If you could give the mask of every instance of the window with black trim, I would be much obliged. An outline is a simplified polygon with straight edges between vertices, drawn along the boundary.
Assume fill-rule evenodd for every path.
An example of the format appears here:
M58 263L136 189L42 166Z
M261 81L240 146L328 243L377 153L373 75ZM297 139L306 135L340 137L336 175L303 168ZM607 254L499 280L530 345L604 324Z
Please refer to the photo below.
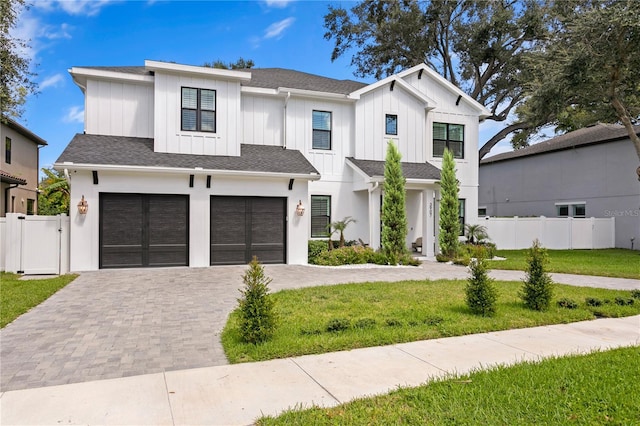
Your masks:
M329 236L329 231L328 227L331 222L331 196L317 195L311 195L311 237L325 237Z
M478 210L478 216L481 217L486 217L487 215L487 208L485 207L479 207Z
M582 218L586 217L586 204L582 203L568 203L566 204L556 204L556 211L558 217L571 217Z
M395 135L399 134L397 132L398 116L394 114L386 114L385 117L385 134L390 135Z
M459 212L460 232L460 236L464 236L465 217L466 205L465 207L466 201L465 199L459 199Z
M27 199L27 203L26 214L29 215L34 215L35 213L35 208L34 210L35 204L35 200L33 199Z
M181 94L181 129L187 131L216 132L216 90L182 87Z
M11 164L11 138L7 137L5 137L5 160L6 164Z
M463 159L464 157L464 125L443 123L433 123L433 157L443 157L445 148L450 150L453 154L454 158Z
M313 130L312 141L312 149L331 150L331 132L332 112L312 110L312 126Z

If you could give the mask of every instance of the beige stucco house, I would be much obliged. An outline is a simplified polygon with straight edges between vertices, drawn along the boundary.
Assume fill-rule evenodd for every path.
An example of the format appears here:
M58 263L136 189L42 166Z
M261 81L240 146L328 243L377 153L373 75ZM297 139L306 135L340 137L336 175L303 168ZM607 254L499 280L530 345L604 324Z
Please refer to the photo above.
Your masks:
M15 121L7 118L0 123L0 140L2 144L0 174L1 189L0 194L0 216L4 217L8 213L14 213L37 214L37 195L39 164L39 147L47 145L46 141Z

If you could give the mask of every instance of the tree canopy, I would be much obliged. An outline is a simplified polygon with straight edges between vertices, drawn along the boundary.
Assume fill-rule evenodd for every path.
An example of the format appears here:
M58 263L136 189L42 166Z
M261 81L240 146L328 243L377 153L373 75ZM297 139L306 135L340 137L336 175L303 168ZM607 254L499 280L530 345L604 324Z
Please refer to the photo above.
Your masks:
M45 176L41 181L39 186L40 192L38 196L38 214L43 215L48 215L69 214L70 194L70 190L69 183L66 179L63 172L48 168L41 168Z
M389 2L373 0L362 0L350 9L329 6L329 11L325 16L325 38L335 42L331 60L353 52L351 64L356 68L355 75L363 77L370 75L380 78L420 63L427 64L491 111L490 120L505 122L512 117L511 112L525 100L524 84L529 76L524 67L525 60L539 45L544 44L549 35L548 8L543 0L500 1L470 0L447 1L441 0L426 1L406 0ZM512 133L531 128L532 123L517 121L511 123L487 142L484 148L487 153L492 146Z
M249 69L255 66L254 61L250 59L246 60L241 57L235 62L231 62L227 63L219 59L216 60L210 63L206 61L203 66L212 68L225 69L235 70L242 69Z
M9 32L16 27L19 14L26 6L24 0L1 0L0 5L0 63L1 67L0 78L0 120L4 121L8 117L20 117L23 112L22 106L28 95L36 92L37 86L33 79L35 75L30 69L30 58L23 53L28 46L28 42L14 37Z
M597 122L619 122L624 125L640 160L640 140L632 126L640 121L640 2L633 0L598 0L587 4L582 3L577 7L569 7L561 2L556 5L558 19L552 42L544 49L531 56L527 61L532 77L526 87L530 99L517 111L520 119L537 123L538 127L551 123L563 131L570 131Z

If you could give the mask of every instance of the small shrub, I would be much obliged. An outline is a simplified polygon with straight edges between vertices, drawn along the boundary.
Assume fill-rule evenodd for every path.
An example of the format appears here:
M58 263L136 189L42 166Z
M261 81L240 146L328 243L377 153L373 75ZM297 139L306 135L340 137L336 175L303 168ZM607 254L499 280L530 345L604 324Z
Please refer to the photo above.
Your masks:
M558 299L557 304L558 306L563 308L570 309L575 309L578 307L578 303L573 300L569 298L563 298L559 300Z
M407 266L419 266L421 262L417 259L413 257L410 253L405 253L400 256L399 260L399 264Z
M493 280L488 276L485 259L481 257L471 262L470 267L471 275L467 281L467 285L465 290L466 294L466 303L473 313L484 316L490 316L494 315L496 310L497 290L493 284Z
M375 251L370 255L369 259L369 263L380 265L387 265L387 258L385 254L383 252L379 251Z
M482 245L484 248L486 252L486 257L487 259L491 259L495 257L497 252L497 247L495 243L488 242L484 242Z
M354 324L354 328L363 329L369 329L374 328L376 324L376 320L372 318L361 318L363 319L358 319Z
M385 325L391 327L400 327L403 325L402 321L401 321L397 319L391 318L385 320Z
M469 266L471 262L471 258L467 256L461 256L454 259L453 258L453 263L457 265L468 266Z
M635 289L631 291L631 296L635 299L640 299L640 289Z
M311 264L317 264L317 258L324 252L328 252L328 247L327 242L323 240L308 240L308 262Z
M443 262L447 262L451 260L449 257L442 253L437 253L436 255L436 259L437 261L442 263Z
M633 298L629 298L617 297L616 296L615 301L616 304L621 306L632 305L634 304L634 300Z
M603 301L602 300L598 298L589 297L585 299L585 303L587 306L594 307L598 307L603 305Z
M330 251L322 252L316 259L317 265L333 266L337 266L351 264L363 264L368 263L374 252L372 248L357 246L344 246L346 247L337 248Z
M351 324L349 320L344 318L334 318L329 321L324 329L328 332L337 332L344 331L350 328Z
M548 260L547 254L545 249L541 247L537 238L529 250L527 262L526 277L520 295L526 306L531 309L541 311L548 309L553 295L553 282L549 274L545 271Z
M274 302L269 293L268 286L272 280L265 276L263 267L254 256L252 261L249 264L249 268L243 276L244 288L240 290L242 297L238 299L240 312L239 319L239 327L242 338L245 342L255 344L263 342L271 338L276 328L277 320L277 316L274 310Z

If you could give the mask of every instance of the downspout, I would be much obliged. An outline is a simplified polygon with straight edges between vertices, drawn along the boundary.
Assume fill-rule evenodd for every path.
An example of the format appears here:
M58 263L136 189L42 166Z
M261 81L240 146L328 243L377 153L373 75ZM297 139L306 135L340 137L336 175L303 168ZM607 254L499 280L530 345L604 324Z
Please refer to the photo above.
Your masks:
M287 148L287 140L286 136L287 132L287 107L289 99L292 93L288 92L285 98L283 110L283 143L282 148L285 149Z
M5 213L13 213L13 211L10 212L9 209L10 205L9 204L9 194L11 190L12 189L16 188L20 185L18 184L10 184L5 190Z

